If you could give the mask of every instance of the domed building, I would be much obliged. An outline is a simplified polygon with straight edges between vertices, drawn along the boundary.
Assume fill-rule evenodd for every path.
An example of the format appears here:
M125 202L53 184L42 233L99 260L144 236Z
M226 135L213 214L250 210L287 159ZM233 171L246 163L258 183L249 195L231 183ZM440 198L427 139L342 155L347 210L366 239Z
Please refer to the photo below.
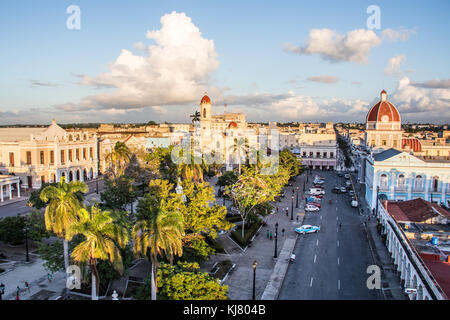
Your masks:
M387 94L384 89L381 93L381 100L374 105L369 111L366 117L366 121L365 142L367 146L374 148L380 147L385 149L392 148L402 148L402 139L401 118L398 110L392 103L387 100Z

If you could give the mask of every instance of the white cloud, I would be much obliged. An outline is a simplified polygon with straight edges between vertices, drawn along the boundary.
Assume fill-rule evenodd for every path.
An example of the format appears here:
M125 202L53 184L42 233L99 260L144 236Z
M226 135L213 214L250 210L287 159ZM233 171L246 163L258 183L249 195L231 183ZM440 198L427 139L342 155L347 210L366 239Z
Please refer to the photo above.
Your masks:
M400 69L400 65L405 61L406 57L403 53L402 55L398 55L393 57L389 59L388 64L384 71L385 74L388 75L396 75L398 76L402 74L401 70Z
M219 66L213 41L204 38L199 30L185 13L172 12L163 16L161 20L161 29L146 32L146 38L153 40L155 44L148 47L145 56L135 55L124 48L116 61L109 66L110 71L93 77L84 77L81 83L86 85L98 87L115 88L112 92L104 93L84 98L79 104L79 109L83 110L95 108L116 109L138 108L191 103L198 100L200 96L208 86L209 77ZM145 47L144 43L135 43L134 47L141 48Z
M396 30L388 28L388 29L383 30L382 33L383 39L391 40L392 41L396 41L400 40L405 41L412 35L416 33L415 29L410 29L400 28Z
M344 35L338 33L334 30L326 29L312 29L309 34L305 46L301 47L297 47L291 44L286 44L284 50L300 54L308 54L306 55L318 54L325 60L333 62L349 61L362 64L367 63L371 48L378 46L381 42L381 40L372 30L362 29L353 30L348 32Z
M402 115L406 115L409 121L435 121L441 123L450 119L450 88L421 88L412 83L408 77L404 77L399 80L397 88L392 96L391 100L398 108Z
M412 86L424 88L435 89L450 89L450 79L438 80L440 79L436 79L434 80L429 80L422 83L411 83Z
M336 83L338 80L338 78L333 76L329 76L324 75L320 76L316 76L308 77L307 80L315 82L325 83L330 84Z

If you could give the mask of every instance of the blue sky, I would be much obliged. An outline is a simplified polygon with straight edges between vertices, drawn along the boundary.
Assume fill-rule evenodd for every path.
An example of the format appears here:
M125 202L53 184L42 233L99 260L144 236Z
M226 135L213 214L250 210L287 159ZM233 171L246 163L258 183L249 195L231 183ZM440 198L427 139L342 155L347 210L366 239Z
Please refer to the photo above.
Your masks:
M0 36L3 45L0 54L0 124L17 123L49 123L54 116L59 122L160 121L187 122L206 89L215 104L214 113L222 112L223 101L229 102L229 110L246 111L249 121L364 121L365 114L377 99L381 90L385 89L399 109L404 121L425 121L448 122L450 102L449 69L448 13L450 5L449 1L433 1L431 5L424 1L205 1L19 1L0 3ZM179 16L182 12L200 32L195 39L213 40L215 58L205 62L206 69L190 80L196 82L180 97L167 94L180 86L167 80L167 89L161 85L161 79L150 76L152 64L127 76L122 84L110 69L124 48L136 56L149 57L148 51L138 49L132 44L159 45L147 37L145 32L162 29L161 18L174 12ZM353 30L367 29L367 6L377 4L381 11L381 30L374 30L376 38L365 54L366 62L328 59L318 50L306 53L311 30L331 30L338 36L344 37ZM68 30L66 8L73 4L81 8L81 30ZM385 29L407 35L404 40L382 38ZM390 58L399 57L401 61L392 73L386 72ZM158 92L140 92L139 78L146 80L142 86L158 87ZM196 58L203 56L203 47L193 44ZM118 96L104 97L120 91L120 104L113 103ZM288 43L304 53L285 50ZM174 78L188 76L174 71ZM431 80L439 81L437 85L429 86ZM126 81L139 87L130 89ZM115 84L105 89L105 82ZM106 78L97 78L102 73L106 73ZM193 65L203 64L200 58ZM136 100L131 93L142 97Z

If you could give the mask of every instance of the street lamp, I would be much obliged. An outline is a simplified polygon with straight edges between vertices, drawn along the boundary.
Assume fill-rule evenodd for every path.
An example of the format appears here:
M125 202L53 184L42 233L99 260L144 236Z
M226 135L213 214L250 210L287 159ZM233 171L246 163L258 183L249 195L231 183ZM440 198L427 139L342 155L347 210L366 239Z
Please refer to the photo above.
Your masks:
M306 179L304 179L303 190L304 192L306 189Z
M96 183L96 194L99 194L98 183L98 178L97 176Z
M256 300L255 297L255 288L256 272L256 268L258 264L259 263L255 260L252 265L253 271L253 289L252 300Z
M291 219L289 220L293 221L293 211L294 199L294 195L292 195L291 208Z
M297 194L296 197L296 208L298 208L298 194L299 188L297 185L296 190Z
M277 246L278 230L278 221L275 225L275 249L274 258L277 258Z
M376 198L376 213L377 217L379 216L378 209L379 193L379 186L377 186L376 193L377 191Z
M26 224L24 228L23 229L24 233L25 231L26 248L26 262L27 262L31 261L29 259L29 253L28 240L28 236L29 228L27 224Z

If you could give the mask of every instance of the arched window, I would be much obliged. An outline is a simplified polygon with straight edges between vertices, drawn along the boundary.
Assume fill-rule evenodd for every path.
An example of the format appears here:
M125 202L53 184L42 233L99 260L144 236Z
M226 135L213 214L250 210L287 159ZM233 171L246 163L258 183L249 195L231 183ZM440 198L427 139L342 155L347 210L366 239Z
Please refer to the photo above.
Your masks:
M400 189L404 189L406 187L406 183L404 182L406 182L405 177L403 174L400 174L398 177L398 188Z
M433 179L432 188L433 192L438 192L439 182L439 178L440 177L437 176L433 177Z
M387 188L388 186L388 178L386 174L382 174L380 177L380 188Z
M415 179L415 189L417 190L421 190L423 186L423 177L421 175L417 175Z
M206 118L206 108L204 108L203 111L203 118Z

